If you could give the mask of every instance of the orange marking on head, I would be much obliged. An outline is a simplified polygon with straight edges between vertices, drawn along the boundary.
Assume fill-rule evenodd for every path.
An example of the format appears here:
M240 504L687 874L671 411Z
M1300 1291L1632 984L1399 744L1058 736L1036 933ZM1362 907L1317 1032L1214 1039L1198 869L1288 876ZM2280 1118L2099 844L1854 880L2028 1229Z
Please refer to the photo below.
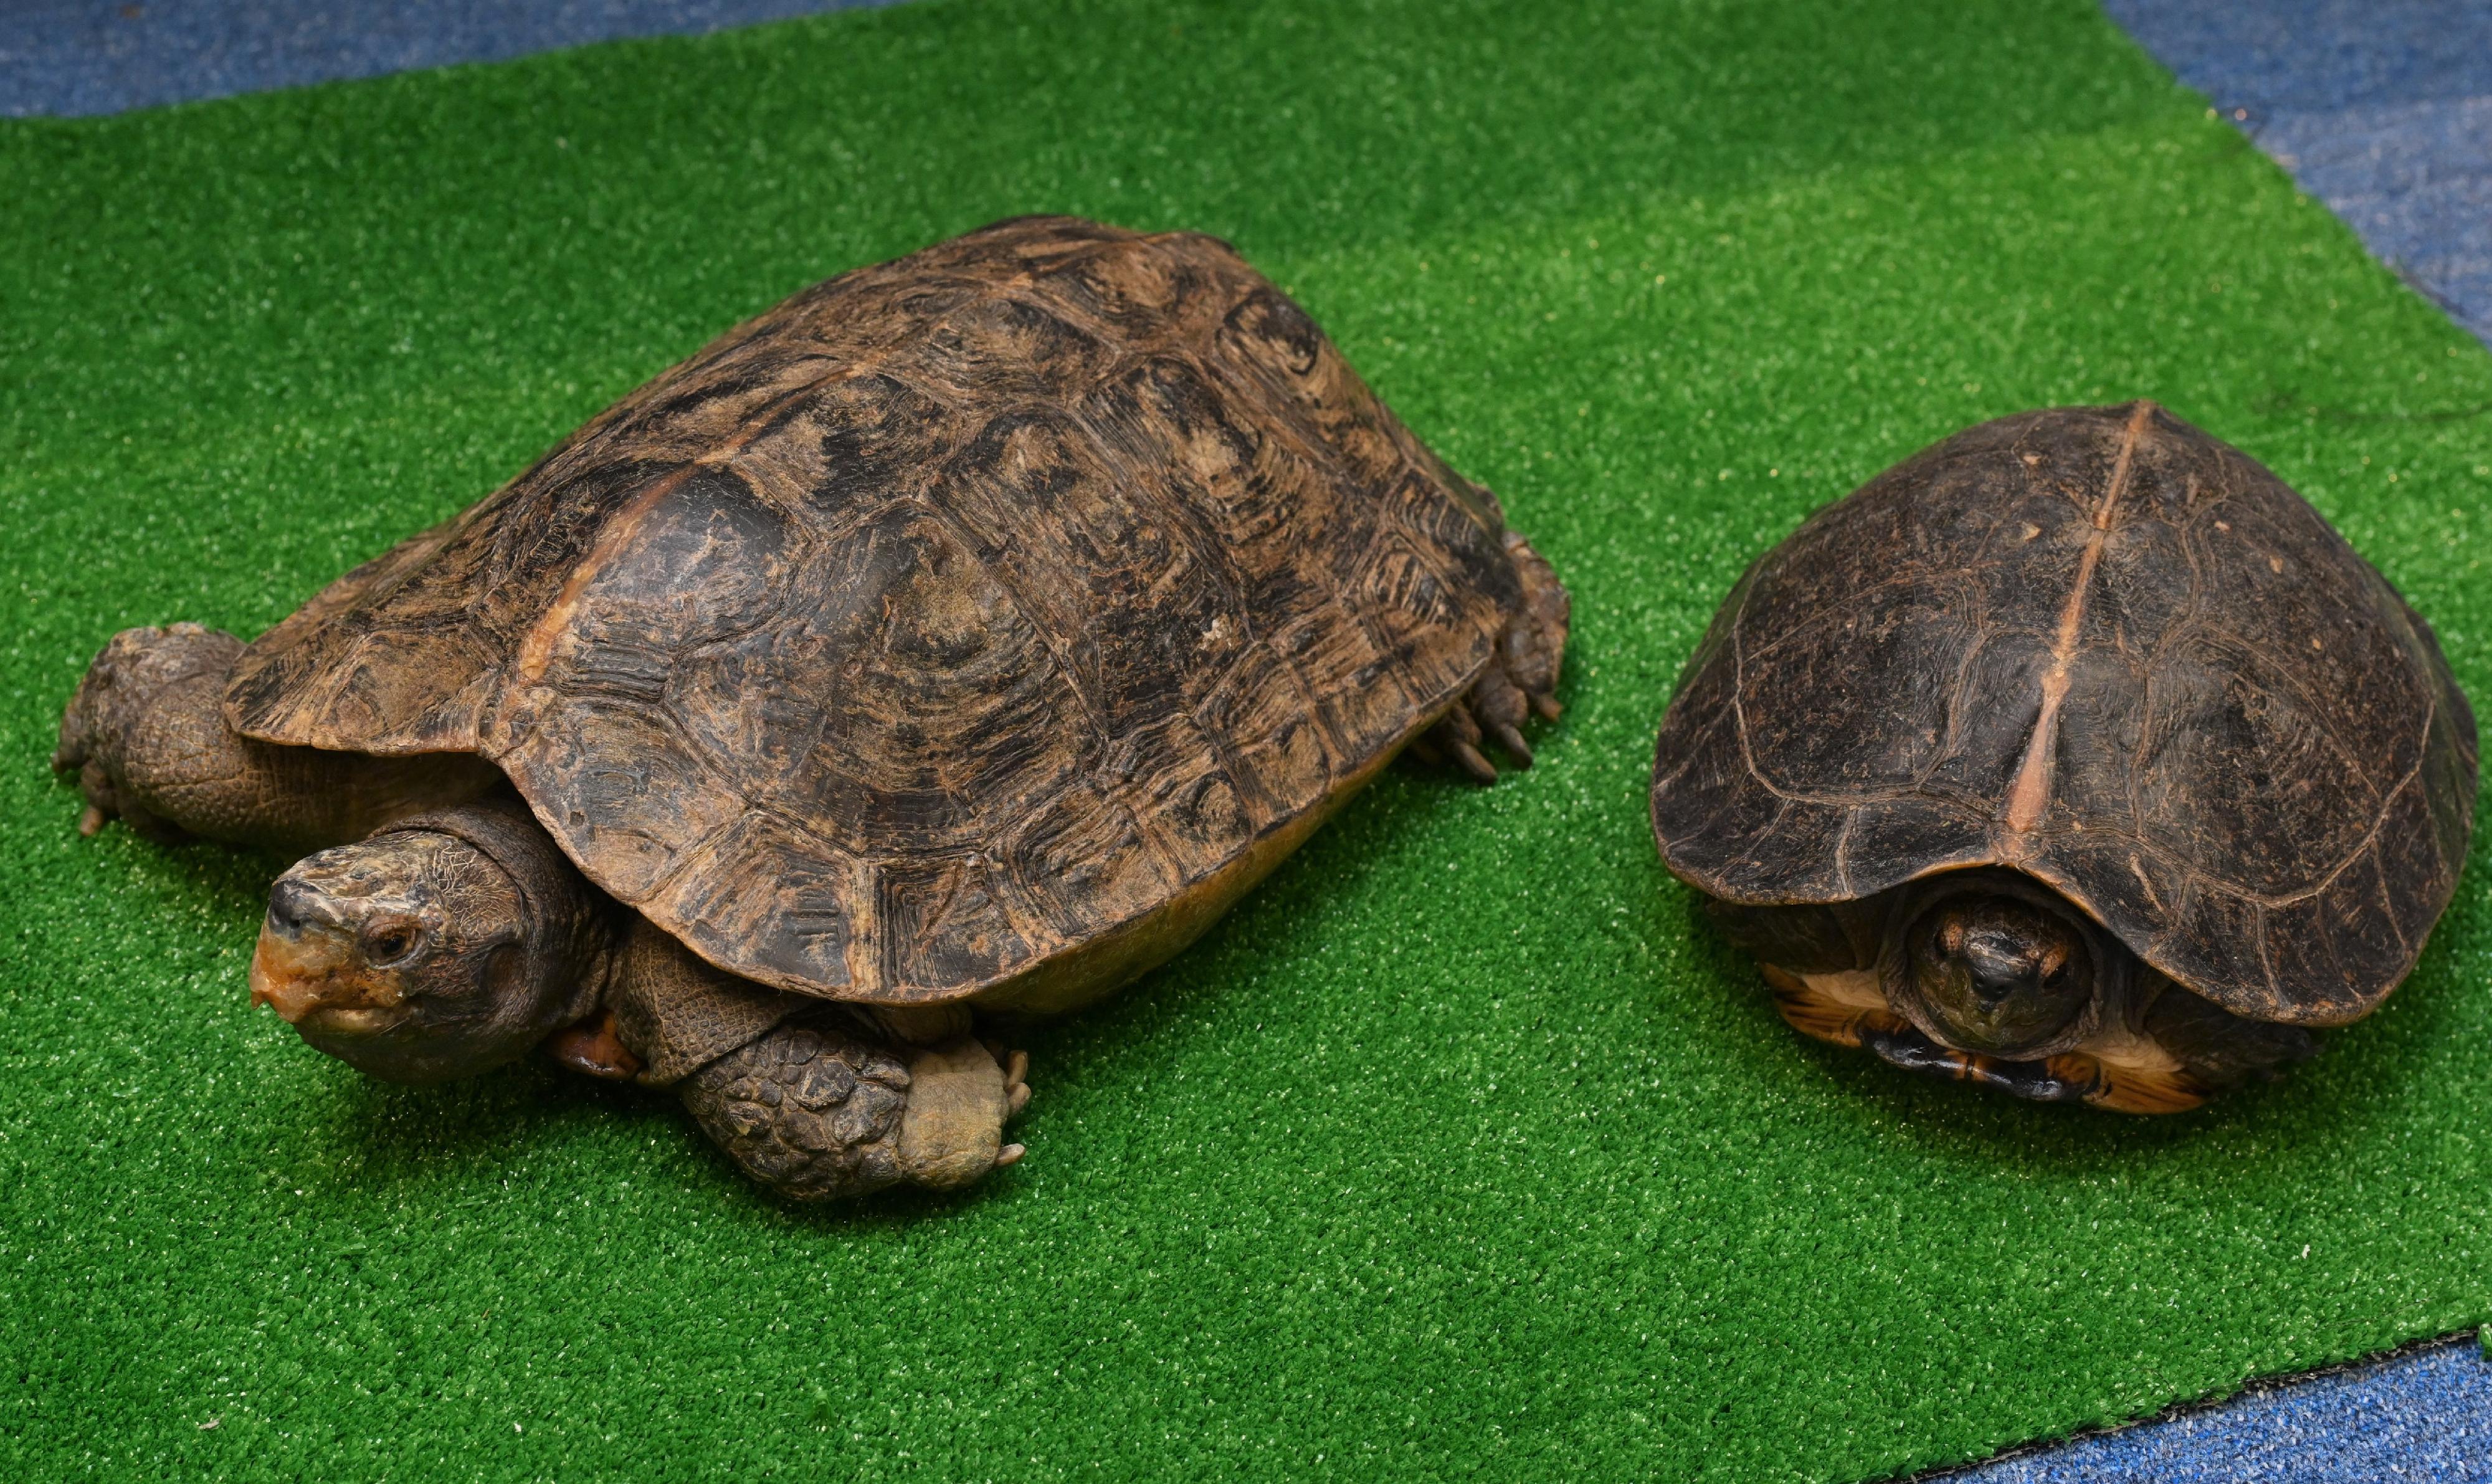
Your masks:
M403 999L391 978L363 969L332 935L309 933L292 941L263 931L248 970L252 1005L268 1005L290 1024L301 1024L306 1017L322 1010L368 1010L394 1007Z

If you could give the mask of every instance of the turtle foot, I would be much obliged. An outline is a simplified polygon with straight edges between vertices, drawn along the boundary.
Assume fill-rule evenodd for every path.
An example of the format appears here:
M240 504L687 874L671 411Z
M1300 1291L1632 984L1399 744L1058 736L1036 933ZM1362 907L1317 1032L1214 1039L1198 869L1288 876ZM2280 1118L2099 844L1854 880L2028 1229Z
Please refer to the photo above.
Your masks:
M1026 1052L1014 1051L1004 1059L1005 1090L1005 1118L1009 1120L1020 1115L1029 1101L1030 1089L1026 1082L1028 1059Z
M898 1164L905 1179L936 1189L954 1189L972 1184L992 1170L1017 1162L1024 1151L1021 1145L1003 1143L1002 1126L1027 1102L1026 1054L1015 1053L999 1057L983 1042L965 1037L919 1052L909 1065L909 1099L897 1141Z
M1562 710L1556 696L1570 618L1570 599L1551 567L1518 533L1510 529L1503 536L1522 586L1523 605L1502 635L1487 668L1450 711L1413 744L1413 752L1424 760L1451 764L1479 784L1493 784L1498 775L1483 745L1493 741L1517 768L1530 768L1535 757L1522 727L1531 716L1554 722Z
M58 773L74 775L85 800L77 826L82 836L94 836L115 817L148 838L169 844L187 838L187 831L150 807L149 789L134 784L134 773L163 773L158 753L177 761L202 749L185 746L203 720L221 727L214 697L241 641L193 622L157 628L134 628L117 634L91 665L65 712L50 765Z
M743 1172L785 1198L807 1202L855 1198L902 1181L941 1189L959 1189L1023 1158L1024 1146L1003 1142L1003 1125L1027 1104L1027 1056L963 1036L931 1047L913 1048L879 1040L870 1021L827 1005L798 1015L693 1073L676 1086L690 1111Z
M901 1147L918 1079L890 1050L855 1033L853 1021L828 1006L791 1018L753 1041L700 1067L676 1086L690 1112L745 1174L787 1199L810 1202L864 1195L909 1177Z
M1006 1123L1019 1116L1028 1104L1031 1092L1026 1081L1028 1057L1025 1052L1014 1051L1003 1058L1005 1083L1003 1118ZM1017 1142L1001 1144L994 1159L994 1168L1004 1168L1019 1163L1026 1152L1025 1145Z

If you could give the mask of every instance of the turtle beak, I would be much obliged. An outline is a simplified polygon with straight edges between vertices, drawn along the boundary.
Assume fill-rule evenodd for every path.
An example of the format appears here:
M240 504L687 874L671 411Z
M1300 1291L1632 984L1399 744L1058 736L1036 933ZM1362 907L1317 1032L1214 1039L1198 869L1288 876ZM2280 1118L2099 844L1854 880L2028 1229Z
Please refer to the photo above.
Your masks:
M344 903L312 883L290 875L277 882L249 972L252 1004L268 1004L284 1021L302 1030L349 1035L373 1033L399 1022L402 996L392 973L374 972L366 962L358 941L362 903Z

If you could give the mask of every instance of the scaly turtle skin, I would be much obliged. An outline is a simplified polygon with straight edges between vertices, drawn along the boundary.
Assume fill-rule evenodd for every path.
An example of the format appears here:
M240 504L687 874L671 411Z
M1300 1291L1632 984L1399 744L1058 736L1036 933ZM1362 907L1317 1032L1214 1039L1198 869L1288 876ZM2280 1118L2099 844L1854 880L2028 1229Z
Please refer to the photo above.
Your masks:
M1025 218L804 290L622 400L492 496L346 575L251 645L191 625L125 632L101 656L66 714L56 765L81 773L92 828L116 814L146 829L322 848L278 882L252 983L312 1042L377 1074L423 1082L479 1070L541 1043L578 1070L673 1087L750 1173L795 1197L846 1195L902 1179L955 1186L1018 1154L999 1132L1025 1095L1019 1059L979 1037L991 1014L1055 1014L1112 991L1187 944L1407 743L1488 780L1488 740L1528 765L1527 716L1553 716L1567 597L1485 491L1443 465L1380 403L1299 309L1215 239Z
M2308 504L2257 462L2150 403L2022 413L1938 443L1815 516L1749 569L1721 609L1673 697L1658 742L1650 807L1662 856L1737 945L1753 952L1793 1025L1898 1063L2020 1093L2140 1112L2172 1111L2310 1054L2310 1030L2363 1017L2410 971L2453 890L2470 836L2477 765L2476 724L2426 623Z

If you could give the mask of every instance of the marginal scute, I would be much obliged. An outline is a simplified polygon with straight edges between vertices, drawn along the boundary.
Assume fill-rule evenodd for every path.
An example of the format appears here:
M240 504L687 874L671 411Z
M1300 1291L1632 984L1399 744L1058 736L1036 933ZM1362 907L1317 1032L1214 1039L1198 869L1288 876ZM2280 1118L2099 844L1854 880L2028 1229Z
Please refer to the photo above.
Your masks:
M1184 881L1135 819L1129 808L1085 781L1068 788L1038 810L1005 841L1002 852L1018 888L1064 939L1076 939L1139 916L1167 900Z
M1924 451L1817 515L1755 564L1723 608L1672 699L1655 755L1651 816L1671 869L1713 898L1753 905L1854 901L1936 872L1987 865L2017 869L2070 898L2156 968L2240 1016L2318 1025L2358 1018L2406 975L2452 891L2471 827L2477 761L2474 718L2427 626L2316 512L2261 465L2155 407L2142 404L2028 413L1977 427Z
M1242 653L1195 708L1204 727L1224 740L1251 831L1259 833L1314 806L1333 786L1337 770L1314 713L1315 704L1296 673L1274 655L1268 645L1259 643Z
M355 570L247 651L226 697L236 726L268 741L365 752L475 751L498 763L590 878L715 966L786 991L891 1004L957 997L1031 971L1253 861L1451 707L1483 670L1522 598L1496 504L1403 430L1301 310L1215 239L1033 217L825 281L762 312L609 408L478 505Z
M753 810L698 844L688 861L637 905L649 920L669 931L706 961L781 989L832 996L860 982L880 987L870 864L785 819Z
M575 859L592 855L600 865L594 878L608 891L628 904L639 905L677 867L684 850L743 814L749 803L710 760L690 747L662 712L623 697L549 691L529 728L515 747L494 758L528 797L550 832Z
M996 862L983 851L955 856L921 858L885 864L877 870L875 919L879 931L881 970L886 984L900 996L988 980L1031 956L1035 945L1022 930Z

